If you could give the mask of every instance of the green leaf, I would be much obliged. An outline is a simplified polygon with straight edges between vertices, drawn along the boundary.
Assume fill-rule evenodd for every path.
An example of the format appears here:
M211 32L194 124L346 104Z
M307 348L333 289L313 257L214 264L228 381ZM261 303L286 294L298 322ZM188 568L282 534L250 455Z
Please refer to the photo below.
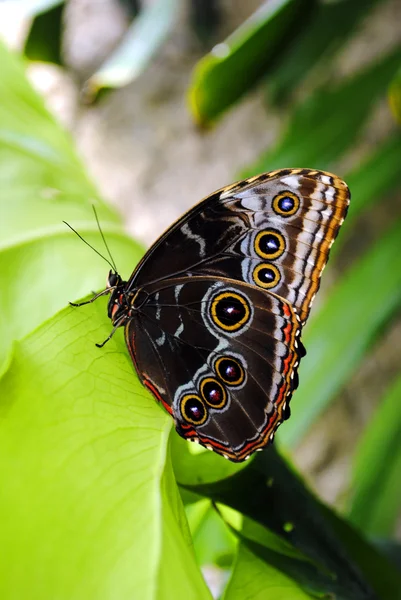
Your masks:
M377 555L377 551L337 517L333 517L334 529L326 514L331 511L324 508L306 489L302 483L275 452L273 446L251 461L246 469L219 482L199 485L188 485L184 482L179 482L183 487L211 499L215 502L222 503L242 513L262 525L293 546L319 567L321 572L334 573L336 577L328 580L325 586L326 591L337 594L339 598L364 598L373 598L371 585L379 595L384 591L383 599L388 600L398 597L401 582L401 578L381 554L377 561L371 560L368 565L364 559L367 554L371 559ZM317 581L322 590L321 575ZM307 563L310 576L310 563Z
M383 94L399 66L401 58L401 51L399 48L339 85L325 86L315 92L297 107L290 119L286 130L276 146L262 155L259 160L245 170L244 178L256 174L285 166L312 166L319 169L330 169L331 165L354 143L375 103Z
M0 47L2 66L0 120L0 256L2 337L3 353L7 358L0 381L0 470L3 478L0 488L0 511L8 516L0 532L0 545L7 550L0 562L0 598L80 599L125 598L170 598L172 576L176 598L211 598L194 559L189 533L166 447L172 420L163 412L139 383L119 330L103 351L93 344L104 340L110 332L105 299L79 309L69 308L54 316L60 307L104 283L108 268L94 252L86 247L61 221L66 218L93 244L103 249L90 203L95 202L103 229L120 269L130 274L139 256L139 248L124 235L117 215L100 201L73 151L69 137L55 124L25 79L19 63Z
M172 420L153 402L136 377L120 330L102 351L93 342L104 339L110 330L103 299L88 307L65 309L17 346L12 363L1 381L0 432L0 470L3 476L0 491L0 511L4 516L0 536L1 547L6 549L0 562L0 598L72 599L97 600L114 598L171 599L171 581L174 581L174 598L211 599L194 559L186 523L167 452L168 436Z
M254 600L307 600L312 597L302 590L296 582L276 568L259 558L253 553L243 544L241 544L233 570L233 572L224 595L224 600L242 600L246 598Z
M208 483L222 479L241 470L247 466L245 462L239 463L235 463L225 460L221 460L221 456L202 447L195 444L189 444L188 441L176 435L172 435L171 443L172 459L175 475L178 480L193 484Z
M401 571L401 543L397 542L393 540L377 538L372 540L374 544L383 555L387 557L390 562L397 567L398 571Z
M291 584L299 593L300 586L306 597L322 597L329 588L335 593L333 586L334 575L326 570L322 569L320 565L314 563L281 538L249 518L245 518L243 524L242 531L225 520L226 524L235 534L241 542L239 553L241 559L241 550L246 549L252 552L253 556L261 559L265 564L270 575L271 579L267 589L273 591L284 582L288 588ZM234 567L233 579L236 575L235 571L238 567L238 560Z
M217 119L226 109L248 91L266 72L267 67L283 49L283 40L294 35L295 30L302 26L302 21L311 3L307 0L278 0L274 2L265 2L244 24L222 43L218 45L196 65L188 93L189 105L195 121L202 126L207 126Z
M226 526L210 502L202 499L198 502L186 506L185 509L193 541L197 561L200 566L211 565L229 566L232 562L237 543L236 538Z
M367 351L401 303L401 254L399 250L399 242L401 234L401 222L397 222L361 259L357 261L336 286L317 312L313 314L305 329L303 338L307 353L300 366L300 385L291 404L292 416L278 432L278 438L287 446L294 447L303 437L316 418L335 396L346 382Z
M387 536L393 533L400 511L401 484L400 480L401 466L401 376L399 376L388 391L383 400L372 417L371 421L357 447L351 487L353 494L352 503L350 509L350 520L367 534L378 536Z
M141 11L132 24L122 41L111 55L103 64L96 73L87 80L87 93L90 98L94 96L103 88L114 88L123 86L134 80L143 72L154 55L171 31L177 17L179 5L178 0L158 0L151 3Z
M96 205L101 224L122 274L129 275L142 253L141 248L124 236L118 215L100 200L94 187L87 177L73 149L70 138L56 123L26 80L19 61L13 57L0 44L0 59L2 67L0 82L0 229L0 315L2 335L0 341L0 371L10 355L12 341L23 337L71 301L88 294L91 290L103 288L109 267L71 232L62 221L67 219L92 244L104 252L91 204Z
M59 65L63 64L62 55L63 12L64 6L64 0L57 2L52 2L50 7L36 16L33 21L27 38L25 42L24 51L25 56L30 60L37 61L50 62Z
M365 574L367 578L381 600L401 600L401 571L397 567L396 562L384 550L380 551L380 546L376 544L367 543L362 534L352 527L353 526L326 506L322 505L320 507L326 519L339 539L347 549L348 553L355 561L361 572Z
M294 89L301 84L316 65L321 68L321 79L327 79L332 76L331 59L353 33L361 20L365 19L378 0L372 0L368 2L364 0L345 0L337 2L318 2L316 7L312 12L310 20L293 42L287 44L287 51L283 53L268 74L269 91L273 101L280 106L282 105ZM312 75L317 76L314 70Z

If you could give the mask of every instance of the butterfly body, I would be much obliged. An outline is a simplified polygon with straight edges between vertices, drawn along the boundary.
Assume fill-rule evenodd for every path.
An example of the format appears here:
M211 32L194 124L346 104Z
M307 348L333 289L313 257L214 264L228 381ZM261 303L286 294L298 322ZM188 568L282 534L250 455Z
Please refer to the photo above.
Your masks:
M333 242L345 217L349 202L347 185L334 175L310 169L283 169L242 181L222 189L203 200L174 224L149 250L126 283L112 270L109 275L108 290L111 294L107 311L115 327L124 326L127 345L140 379L173 417L178 433L185 438L197 442L236 462L244 460L271 441L277 428L289 415L289 401L298 384L297 368L305 352L300 337Z

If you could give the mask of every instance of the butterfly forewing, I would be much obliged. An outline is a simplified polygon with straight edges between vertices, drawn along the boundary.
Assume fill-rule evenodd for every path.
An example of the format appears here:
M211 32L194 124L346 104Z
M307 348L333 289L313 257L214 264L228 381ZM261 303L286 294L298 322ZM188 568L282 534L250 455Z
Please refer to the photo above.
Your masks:
M130 281L130 285L135 287L185 273L197 275L217 275L243 281L279 295L289 301L299 313L302 323L306 320L314 297L319 287L320 277L328 258L329 251L347 212L349 201L349 190L345 183L334 175L318 171L305 169L288 169L264 174L235 184L215 193L195 207L167 231L147 254Z

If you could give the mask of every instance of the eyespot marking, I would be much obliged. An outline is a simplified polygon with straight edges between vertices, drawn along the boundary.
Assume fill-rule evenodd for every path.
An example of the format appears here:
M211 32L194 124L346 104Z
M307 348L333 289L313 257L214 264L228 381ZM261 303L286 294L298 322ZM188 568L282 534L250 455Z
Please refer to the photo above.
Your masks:
M214 364L214 368L219 378L227 385L232 386L236 386L240 385L244 382L245 376L245 371L243 367L240 362L236 359L230 356L223 356L216 359Z
M253 279L255 284L265 289L269 289L273 288L277 286L281 279L281 275L279 269L275 265L268 263L261 263L255 267L253 271Z
M251 313L249 302L243 295L233 291L222 292L216 295L211 302L210 313L212 321L216 326L228 332L235 332L241 329L250 319Z
M298 210L300 206L300 201L298 197L295 193L288 191L282 191L274 197L272 203L272 207L275 213L281 216L286 217L293 216Z
M259 232L255 237L254 248L256 253L262 258L273 260L279 257L284 253L286 246L284 236L279 232L274 229L268 229Z
M185 421L197 426L204 424L206 422L208 415L207 409L203 401L200 397L195 394L186 394L181 400L180 404L180 408L181 414Z
M200 392L206 404L212 408L217 409L223 409L227 402L227 393L223 385L216 379L212 377L206 377L201 381L200 386Z

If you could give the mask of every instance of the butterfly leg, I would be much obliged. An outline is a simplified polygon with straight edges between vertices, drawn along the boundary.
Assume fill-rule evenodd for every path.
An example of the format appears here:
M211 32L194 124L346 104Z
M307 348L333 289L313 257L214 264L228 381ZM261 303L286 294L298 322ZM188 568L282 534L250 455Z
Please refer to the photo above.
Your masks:
M96 343L97 348L102 348L113 336L116 330L126 321L127 317L128 316L124 315L117 321L108 337L101 343L100 344Z
M89 304L93 303L95 300L102 296L110 293L111 289L112 288L106 288L106 289L94 295L90 300L78 303L75 303L69 302L70 305L74 307L78 307Z

